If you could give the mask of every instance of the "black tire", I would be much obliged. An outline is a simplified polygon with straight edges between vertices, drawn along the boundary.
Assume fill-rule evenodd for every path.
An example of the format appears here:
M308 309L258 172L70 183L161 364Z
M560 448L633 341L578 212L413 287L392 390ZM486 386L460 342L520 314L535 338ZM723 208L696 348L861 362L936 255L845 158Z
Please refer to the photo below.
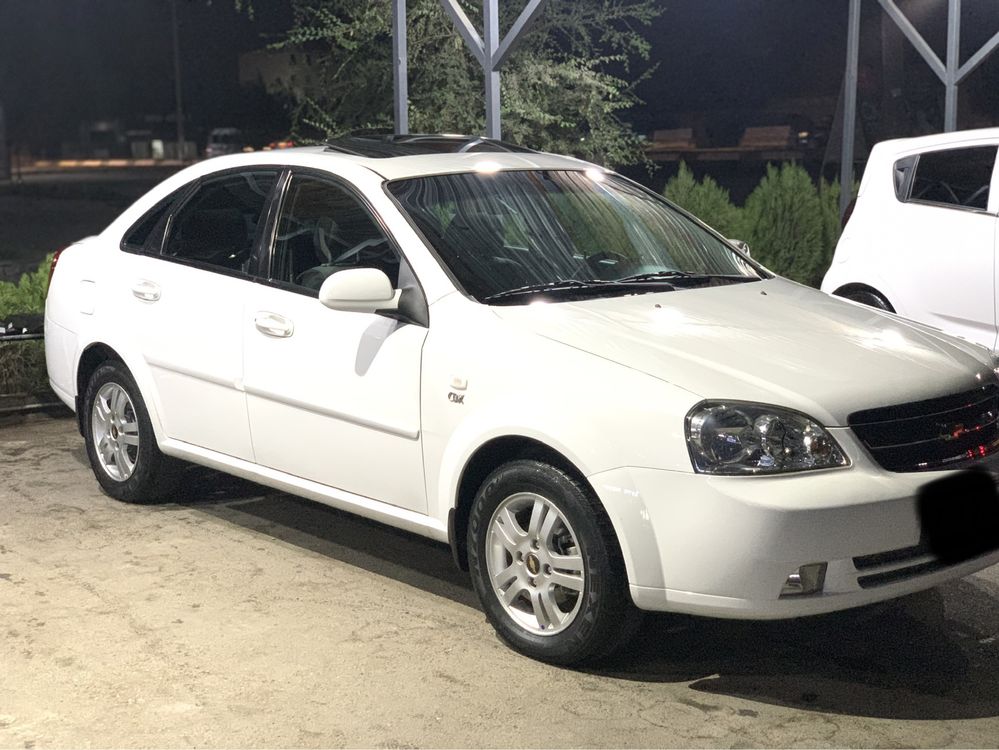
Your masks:
M880 294L872 290L852 290L839 295L845 298L871 307L877 309L894 313L894 310L888 301Z
M608 516L589 488L558 468L535 460L518 460L503 465L489 475L477 493L470 513L467 542L471 578L487 617L502 640L517 651L541 661L559 665L569 665L595 661L611 654L633 636L642 616L631 600L623 559ZM542 497L549 514L553 508L560 516L548 533L556 543L554 528L562 533L556 538L575 542L565 549L551 550L547 541L540 548L581 559L582 589L581 594L555 585L551 576L560 574L538 558L517 560L507 546L500 542L504 549L491 545L491 526L501 507L507 509L516 498ZM539 608L526 600L544 591L573 607L562 624L543 623L539 615L536 622L539 629L555 628L547 635L514 618L530 619L532 612L513 611L514 603L537 613ZM490 554L496 561L494 568L509 564L505 570L517 570L518 579L508 585L508 592L520 585L522 593L509 607L503 603L489 571ZM530 501L518 517L526 518L531 514ZM533 546L542 560L556 561L543 555L537 544ZM519 576L534 576L527 588ZM532 545L530 532L519 538ZM519 523L521 533L531 525Z
M160 453L146 407L134 379L124 364L116 361L108 361L97 368L89 380L81 403L83 431L88 455L95 477L105 493L118 500L131 503L151 503L161 500L175 488L184 464ZM110 473L118 467L106 468L99 455L94 426L94 404L104 386L118 386L127 394L130 404L126 404L126 414L134 416L138 441L138 446L122 446L133 465L127 476L118 479Z

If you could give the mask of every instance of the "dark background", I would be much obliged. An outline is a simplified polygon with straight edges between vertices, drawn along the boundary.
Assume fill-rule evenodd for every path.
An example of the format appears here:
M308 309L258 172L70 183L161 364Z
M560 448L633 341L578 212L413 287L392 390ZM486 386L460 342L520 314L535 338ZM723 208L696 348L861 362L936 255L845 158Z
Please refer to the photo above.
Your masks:
M656 72L637 89L646 103L629 114L638 131L698 124L715 146L733 142L745 126L767 123L767 115L789 98L826 98L821 127L832 121L844 71L848 0L666 0L663 13L648 31ZM115 118L134 127L147 117L169 117L174 109L169 0L0 0L0 100L6 108L8 139L29 148L37 156L55 156L61 142L77 137L81 122ZM238 55L273 42L292 20L287 2L256 0L254 19L236 10L232 0L178 0L185 110L192 135L216 126L241 125L261 109L261 102L238 84ZM901 45L904 70L904 121L889 127L874 122L872 138L908 135L916 120L933 129L942 128L943 88L908 43ZM876 0L864 0L860 95L868 110L885 99L881 10ZM985 63L961 88L961 127L992 124L999 115L996 93L999 82L999 54ZM999 1L964 0L962 60L999 30ZM943 58L946 34L946 0L898 0L917 27Z

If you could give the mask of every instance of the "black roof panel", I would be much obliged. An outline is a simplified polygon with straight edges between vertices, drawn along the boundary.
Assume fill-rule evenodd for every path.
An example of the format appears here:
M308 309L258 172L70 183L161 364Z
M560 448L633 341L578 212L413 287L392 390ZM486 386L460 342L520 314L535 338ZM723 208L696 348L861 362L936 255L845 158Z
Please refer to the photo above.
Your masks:
M480 136L430 134L378 135L350 135L326 141L326 150L371 158L388 158L401 156L454 153L479 153L494 152L534 153L532 149Z

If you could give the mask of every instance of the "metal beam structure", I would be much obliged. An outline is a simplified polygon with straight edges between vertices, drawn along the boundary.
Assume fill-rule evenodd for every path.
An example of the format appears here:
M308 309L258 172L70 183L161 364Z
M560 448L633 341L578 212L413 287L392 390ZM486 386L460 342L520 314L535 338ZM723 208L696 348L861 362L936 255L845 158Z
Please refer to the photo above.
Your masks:
M959 85L999 47L999 32L995 35L962 66L960 62L962 0L948 0L948 17L946 62L939 57L899 7L896 0L877 0L883 11L897 26L945 87L945 106L944 129L947 133L956 130L958 125L958 99ZM857 73L859 65L859 32L861 0L850 0L848 46L845 77L846 105L844 109L841 175L841 213L845 213L850 197L850 186L853 180L853 163L856 126L856 105Z
M484 67L485 81L486 128L487 138L500 139L501 132L500 72L494 60L499 48L499 13L498 0L484 0L484 41L485 63Z
M400 136L409 133L408 112L408 56L407 9L406 0L392 0L392 40L394 95L394 111L395 133Z
M844 124L842 138L840 193L840 217L844 216L852 199L852 186L854 178L854 158L859 66L860 12L861 0L850 0L850 9L848 33L847 60L844 89Z
M499 0L483 0L483 36L480 35L457 0L441 0L442 5L471 52L483 69L485 78L486 136L497 139L501 138L500 71L502 67L541 14L549 0L530 0L519 15L505 36L501 37L499 25Z
M183 161L185 157L185 135L183 105L182 84L179 41L179 29L176 0L171 0L172 43L173 55L174 81L177 151L176 158Z

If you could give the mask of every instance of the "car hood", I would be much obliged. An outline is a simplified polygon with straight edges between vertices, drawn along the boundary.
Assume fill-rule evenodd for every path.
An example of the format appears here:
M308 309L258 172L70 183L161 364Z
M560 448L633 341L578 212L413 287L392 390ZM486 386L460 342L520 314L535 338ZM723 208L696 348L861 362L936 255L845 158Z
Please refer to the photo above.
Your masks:
M970 389L994 377L987 350L909 320L836 298L780 278L757 282L581 301L492 307L503 320L530 332L654 376L706 399L744 400L780 405L803 411L830 426L846 425L848 414L861 409L920 400Z

